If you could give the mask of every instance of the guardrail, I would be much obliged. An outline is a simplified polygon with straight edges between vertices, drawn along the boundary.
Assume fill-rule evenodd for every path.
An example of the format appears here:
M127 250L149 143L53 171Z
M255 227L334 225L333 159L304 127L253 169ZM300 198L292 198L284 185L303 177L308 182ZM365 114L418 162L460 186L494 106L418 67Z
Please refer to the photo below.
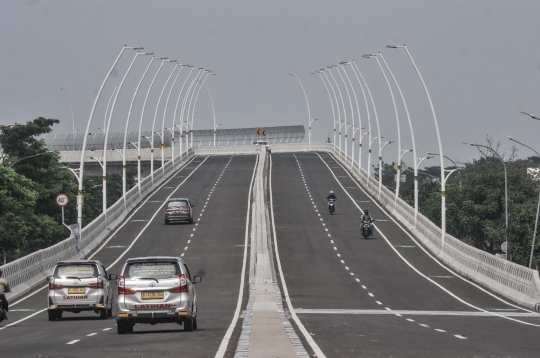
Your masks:
M526 307L539 310L540 306L540 277L538 271L502 259L466 244L447 233L445 248L441 251L441 229L420 213L414 226L414 209L400 198L395 201L394 194L383 185L379 196L378 181L373 177L368 178L366 170L358 168L358 163L331 144L323 143L299 144L272 144L272 152L324 151L332 154L340 163L344 165L372 196L377 199L384 208L418 240L441 260L459 273L504 296ZM72 258L77 256L72 237L51 247L38 251L1 267L6 277L11 281L14 292L7 298L11 300L20 296L42 282L56 261ZM108 209L106 221L102 214L82 230L84 251L88 252L94 249L127 215L134 207L173 171L171 160L165 164L163 171L159 169L154 172L154 187L149 176L141 181L141 196L138 192L138 187L134 187L126 194L126 204L122 198ZM179 166L194 155L258 154L265 148L261 146L225 146L198 147L185 153Z
M466 244L460 240L448 234L445 235L445 245L443 251L441 241L442 233L441 229L422 214L418 212L416 227L414 223L414 208L400 198L395 199L395 194L383 186L379 195L378 180L373 177L368 178L366 170L358 168L358 163L330 144L322 143L312 143L308 149L308 144L300 144L272 145L272 152L308 151L324 151L332 154L341 164L345 166L373 197L407 229L411 232L411 234L442 261L459 273L511 300L531 309L540 310L540 277L538 271L508 261Z
M178 156L175 160L174 169L172 161L166 163L163 168L157 169L154 173L153 184L151 175L140 181L141 189L139 193L139 187L135 186L126 193L125 202L123 197L106 210L106 215L101 214L81 230L81 251L87 254L91 252L106 239L111 232L116 228L137 205L161 183L173 173L175 169L181 166L195 155L191 148L188 152L184 152L182 157ZM48 248L40 250L2 266L3 276L8 279L13 291L5 296L10 300L13 300L21 296L44 282L51 270L58 261L63 260L77 259L82 255L76 251L74 239L72 236Z

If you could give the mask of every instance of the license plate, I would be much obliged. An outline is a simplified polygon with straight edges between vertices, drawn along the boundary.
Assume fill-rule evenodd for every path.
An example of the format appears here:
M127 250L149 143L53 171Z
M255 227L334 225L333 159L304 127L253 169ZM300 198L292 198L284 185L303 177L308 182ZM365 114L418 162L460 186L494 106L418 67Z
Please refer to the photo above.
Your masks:
M141 292L141 298L144 299L163 299L164 297L164 292L162 291L145 291Z
M71 287L69 288L68 289L68 294L83 294L87 291L86 290L84 287Z

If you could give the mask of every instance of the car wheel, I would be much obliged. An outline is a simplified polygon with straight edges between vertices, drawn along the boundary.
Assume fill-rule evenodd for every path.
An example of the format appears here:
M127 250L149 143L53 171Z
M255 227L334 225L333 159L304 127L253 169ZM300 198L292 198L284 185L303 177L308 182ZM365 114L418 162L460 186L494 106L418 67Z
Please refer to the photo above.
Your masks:
M189 332L193 331L194 325L194 320L191 316L188 320L184 321L184 330L185 332Z
M168 220L164 220L164 223L165 225L169 225L169 221Z
M99 310L100 318L103 319L107 319L108 315L107 309L105 308L106 309L101 309Z
M198 328L197 322L197 318L196 316L193 320L193 330L197 330Z
M193 224L193 218L190 218L189 221L190 224Z
M133 331L134 326L132 325L128 326L127 325L126 329L128 333L132 333Z
M126 334L127 332L127 326L123 324L120 324L117 320L117 333L120 334Z
M48 313L48 317L49 321L56 321L56 319L58 316L56 311L49 310Z

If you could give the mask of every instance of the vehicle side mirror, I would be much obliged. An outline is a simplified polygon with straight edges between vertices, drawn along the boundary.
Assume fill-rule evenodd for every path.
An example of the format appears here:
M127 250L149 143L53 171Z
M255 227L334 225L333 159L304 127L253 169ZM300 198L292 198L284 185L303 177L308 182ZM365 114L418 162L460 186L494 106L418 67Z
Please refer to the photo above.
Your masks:
M201 276L194 276L193 279L193 284L200 283L202 280Z
M190 206L195 207L195 205L193 204Z
M119 277L115 274L109 274L109 275L108 279L111 280L115 280Z

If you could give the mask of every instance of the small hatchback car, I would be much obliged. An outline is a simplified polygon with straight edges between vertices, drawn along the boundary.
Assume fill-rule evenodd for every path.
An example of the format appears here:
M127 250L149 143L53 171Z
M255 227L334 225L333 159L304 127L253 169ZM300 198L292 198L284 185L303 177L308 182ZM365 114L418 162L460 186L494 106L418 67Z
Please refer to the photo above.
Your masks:
M117 275L108 275L105 268L100 261L94 260L81 260L77 261L62 261L57 263L53 270L52 275L47 277L49 283L48 296L48 313L49 321L54 321L62 317L63 312L68 312L79 313L82 311L93 311L99 314L102 319L112 316L113 302L114 298L111 284L109 280L116 280Z
M133 331L134 324L141 323L154 325L158 323L176 323L184 326L184 331L197 330L197 295L193 285L201 281L201 276L191 276L187 266L181 258L177 257L159 256L161 257L143 257L127 259L118 282L117 311L117 327L118 335Z
M164 219L165 226L167 225L172 221L188 221L190 224L193 223L193 208L194 206L189 199L185 198L169 198L165 206Z

